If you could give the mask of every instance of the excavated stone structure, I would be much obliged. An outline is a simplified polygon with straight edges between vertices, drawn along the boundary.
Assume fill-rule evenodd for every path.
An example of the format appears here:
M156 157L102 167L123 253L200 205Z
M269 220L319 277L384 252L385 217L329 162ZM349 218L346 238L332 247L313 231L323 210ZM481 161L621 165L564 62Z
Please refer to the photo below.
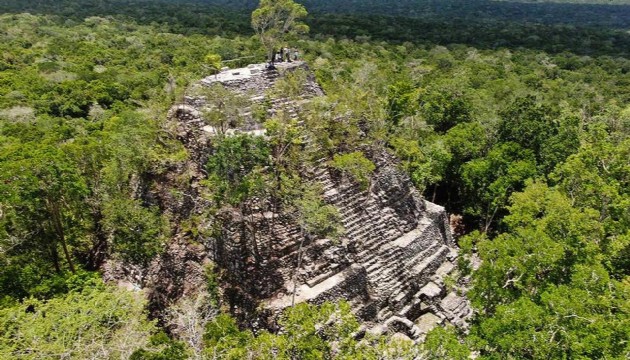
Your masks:
M315 168L305 169L303 176L321 185L324 201L338 209L345 231L340 240L305 238L293 215L265 203L249 205L248 210L239 209L226 210L216 215L215 221L221 223L220 235L205 241L205 254L223 269L229 286L226 295L234 311L254 312L263 305L268 318L250 319L255 328L257 321L267 322L275 314L296 302L320 303L329 300L346 299L353 305L353 309L369 331L379 333L387 331L401 333L413 339L421 339L434 326L448 322L464 328L471 313L469 303L456 286L446 286L445 279L456 270L457 248L452 237L445 209L423 199L406 175L400 171L397 160L386 152L366 149L365 153L377 166L369 188L365 189L328 166L325 159ZM277 64L277 69L271 70L260 64L241 69L224 71L201 81L206 87L219 82L228 89L247 96L253 103L270 100L265 95L283 73L300 69L309 70L303 62ZM200 170L208 157L208 146L215 132L201 120L204 100L190 97L184 103L172 109L171 116L177 120L180 137L191 154L192 160ZM300 96L291 100L280 97L272 98L268 111L273 114L282 111L297 119L301 106L311 98L324 94L310 74ZM262 126L249 117L243 126L232 131L264 136Z
M274 69L268 69L266 64L252 64L246 68L226 70L216 75L210 76L200 81L199 85L209 87L219 84L249 100L250 104L259 104L267 102L269 115L276 115L279 111L283 111L291 118L297 118L300 106L313 97L323 95L323 91L317 84L305 63L296 61L292 63L277 63ZM296 71L306 71L307 78L297 99L290 99L278 93L268 96L269 92L273 89L277 79L286 74ZM251 107L246 107L242 112L244 116L244 123L237 128L227 129L227 134L244 133L255 135L264 135L264 130L262 125L254 119ZM205 106L204 98L186 97L185 104L180 105L178 109L185 109L189 115L189 122L193 119L200 121L201 116L200 110ZM208 125L201 127L205 132L212 135L218 131L214 128Z
M294 302L309 301L317 304L327 300L347 299L351 302L357 315L377 332L388 330L406 333L410 338L418 339L435 325L447 321L455 325L465 327L470 310L466 299L444 285L444 278L454 271L457 249L450 234L446 214L443 208L422 199L407 177L398 170L396 159L384 153L370 156L377 166L370 190L364 191L351 181L338 176L329 167L321 166L311 176L324 187L324 200L339 210L346 233L341 243L336 244L330 240L316 240L305 247ZM267 301L268 307L282 309L293 303L293 284L289 276L282 292ZM289 243L300 241L298 232ZM288 264L295 254L289 251Z

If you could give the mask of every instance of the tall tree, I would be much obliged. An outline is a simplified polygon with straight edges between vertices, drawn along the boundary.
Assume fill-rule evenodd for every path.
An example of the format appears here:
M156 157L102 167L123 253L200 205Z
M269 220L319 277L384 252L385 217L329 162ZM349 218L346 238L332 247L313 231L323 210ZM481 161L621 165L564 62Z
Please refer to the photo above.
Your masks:
M75 164L70 161L64 152L54 146L28 143L15 146L7 146L0 150L0 194L3 200L0 202L7 210L6 218L3 223L4 230L13 243L10 247L14 251L29 251L47 254L58 273L62 271L59 252L61 250L69 270L74 273L76 270L70 248L71 242L81 237L82 224L80 211L86 191L85 183L76 170Z
M252 26L256 32L260 37L261 42L266 49L271 63L273 63L275 50L282 46L289 38L298 34L308 32L309 28L307 25L299 21L301 19L307 16L308 13L303 5L296 3L292 0L261 0L258 8L252 14Z
M213 127L217 134L224 135L228 129L235 128L241 126L245 120L245 109L251 106L251 102L245 97L227 89L222 84L214 84L208 88L202 88L198 94L205 98L205 106L202 112L204 121L209 125Z

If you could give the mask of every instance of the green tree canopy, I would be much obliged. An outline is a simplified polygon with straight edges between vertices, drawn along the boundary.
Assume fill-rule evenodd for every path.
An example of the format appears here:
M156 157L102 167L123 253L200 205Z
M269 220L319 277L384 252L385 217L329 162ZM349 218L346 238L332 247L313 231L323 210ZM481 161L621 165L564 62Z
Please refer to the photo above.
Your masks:
M307 15L307 11L303 5L296 3L292 0L261 0L259 6L252 14L252 26L259 36L262 43L266 49L271 62L273 62L274 51L281 47L292 36L299 34L308 32L309 29L307 25L299 21Z
M110 358L128 358L138 347L147 345L149 336L156 330L155 324L147 320L144 309L145 303L140 294L105 286L97 279L93 284L80 291L73 291L66 295L46 301L28 299L22 304L0 310L0 358L11 359Z

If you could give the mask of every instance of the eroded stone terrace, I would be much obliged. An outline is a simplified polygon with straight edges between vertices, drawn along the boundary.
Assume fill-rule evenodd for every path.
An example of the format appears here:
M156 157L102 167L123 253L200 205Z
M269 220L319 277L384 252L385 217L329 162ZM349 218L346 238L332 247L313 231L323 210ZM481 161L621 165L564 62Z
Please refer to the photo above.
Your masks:
M418 341L434 326L448 322L464 328L471 312L468 301L458 293L460 289L447 287L443 280L456 270L457 247L453 241L444 209L423 199L406 175L399 170L396 159L385 152L368 155L378 165L370 187L366 191L350 180L338 174L323 161L305 175L322 186L325 201L337 208L342 217L345 234L341 240L318 239L306 241L302 254L302 263L295 277L299 245L302 241L302 233L289 214L266 212L255 215L257 241L268 261L261 265L269 276L251 279L250 266L233 261L230 271L238 272L243 280L253 282L260 300L272 312L291 306L293 300L320 303L327 300L345 299L351 302L354 310L370 331L378 333L386 331L401 333ZM202 80L201 85L208 86L218 83L233 91L246 96L253 102L263 102L278 79L289 71L308 68L303 62L278 63L275 69L269 69L263 64L252 65L244 69L226 70ZM174 111L183 129L209 141L213 133L200 118L203 99L187 98L184 107L180 106ZM279 97L271 99L270 113L284 112L297 119L303 103L323 93L311 73L298 100ZM236 221L225 229L221 252L214 248L210 252L236 259L249 242ZM243 127L232 131L264 135L262 126L250 118ZM194 151L203 153L204 147L197 143Z

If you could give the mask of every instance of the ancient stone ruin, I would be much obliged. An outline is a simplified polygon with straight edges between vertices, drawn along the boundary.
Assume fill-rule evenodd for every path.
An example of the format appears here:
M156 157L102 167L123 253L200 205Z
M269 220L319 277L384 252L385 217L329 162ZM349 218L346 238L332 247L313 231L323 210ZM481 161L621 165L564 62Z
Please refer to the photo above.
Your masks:
M280 310L300 301L319 303L328 300L347 299L368 331L401 333L418 341L434 326L448 322L464 328L471 313L469 304L459 287L446 279L456 271L457 247L453 240L444 208L423 199L406 175L400 171L396 159L384 151L374 152L367 151L366 155L378 166L367 191L329 167L324 159L317 168L305 169L305 176L321 185L325 201L338 209L346 232L340 240L320 239L306 239L292 216L262 204L255 212L245 213L233 211L219 214L213 220L222 223L221 235L204 240L204 250L195 249L204 256L180 256L200 262L204 257L219 264L232 285L226 292L233 311L254 312L264 307L267 318L252 319L252 323L265 322ZM186 195L194 200L198 195L196 190L215 130L201 120L204 100L187 96L184 104L174 107L170 114L176 122L180 138L191 154L190 171L199 175L192 179ZM269 69L263 64L225 71L201 80L200 87L219 83L230 90L248 97L253 104L270 100L264 97L282 75L298 69L309 70L304 62L278 63L276 69ZM273 113L281 111L297 119L303 104L324 93L310 72L300 95L291 99L276 96L271 100L267 111ZM230 131L264 135L263 127L250 116L241 127ZM257 238L257 251L265 261L255 264L245 254L252 253L250 236ZM206 204L202 199L188 202L188 213L201 213ZM153 278L161 278L159 266L155 264Z

